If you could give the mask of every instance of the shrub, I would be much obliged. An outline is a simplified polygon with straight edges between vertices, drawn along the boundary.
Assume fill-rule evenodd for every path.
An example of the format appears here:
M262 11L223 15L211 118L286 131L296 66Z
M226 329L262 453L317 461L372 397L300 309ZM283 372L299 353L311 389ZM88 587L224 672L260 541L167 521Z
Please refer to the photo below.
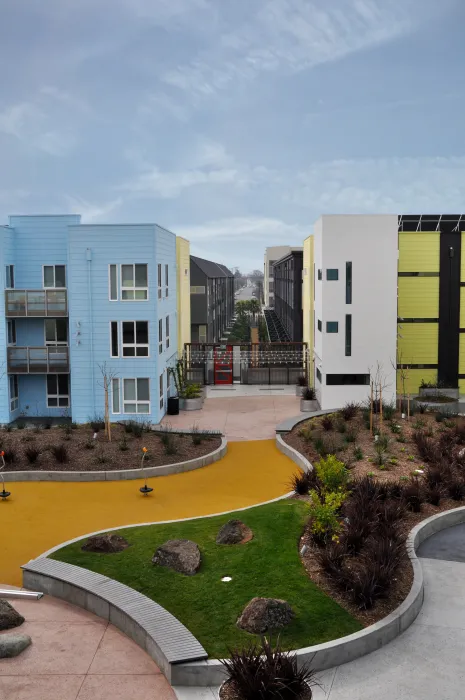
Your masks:
M397 442L402 443L406 443L407 441L407 440L404 434L401 432L397 437Z
M383 414L384 418L388 421L392 419L395 413L396 409L395 404L384 404L383 402Z
M10 433L12 430L12 426L11 424L7 424L2 428L8 433Z
M335 426L338 432L342 434L346 433L347 429L346 422L345 424L344 420L338 419L336 422L336 426Z
M314 442L314 446L317 453L321 455L326 454L325 451L325 444L321 436L315 438Z
M387 451L382 442L379 441L375 443L375 464L380 467L384 466L386 461L387 455Z
M296 384L301 387L306 387L307 383L307 379L305 375L299 375L299 376L297 379L297 380Z
M437 462L440 458L440 452L437 443L435 439L427 435L425 431L417 430L413 434L413 439L417 447L419 453L422 459L427 462Z
M402 433L401 426L398 424L394 422L391 422L390 425L391 432L394 434L398 434L399 435Z
M327 492L334 492L346 489L348 477L348 472L343 463L331 454L325 458L321 458L315 465L315 472L323 488Z
M355 443L357 439L358 435L358 431L354 428L350 428L347 432L345 436L345 439L347 443Z
M24 421L20 421L20 420L16 422L16 427L18 430L22 430L26 428L25 427L26 425Z
M443 475L440 469L432 466L428 466L425 470L425 478L429 487L435 487L439 485L443 480Z
M22 439L22 441L26 443L33 442L35 439L34 435L26 434Z
M311 531L314 538L320 544L324 543L334 535L338 533L340 529L340 523L338 517L338 512L342 505L345 495L341 493L328 493L320 495L316 490L311 490L310 514L311 520Z
M416 430L418 430L425 426L425 420L421 418L418 418L413 424L413 428Z
M71 436L72 430L72 426L68 423L69 424L65 424L62 426L61 427L63 431L66 436Z
M197 425L193 425L191 433L192 443L195 445L199 445L202 443L203 439L203 435L201 431L199 429Z
M108 458L103 452L99 452L96 456L95 460L97 464L104 464L108 462L109 461Z
M404 497L409 509L415 512L421 512L421 507L423 500L423 495L422 491L421 486L417 478L412 478L409 483L405 486L404 491Z
M298 471L291 478L290 485L293 491L299 495L307 495L309 491L310 487L310 481L307 473Z
M166 455L174 455L178 453L178 444L176 439L174 435L170 433L167 433L165 442L164 443L164 450Z
M428 412L428 405L424 403L417 403L417 406L420 414L424 414Z
M14 464L17 460L17 456L16 451L12 448L6 448L8 449L4 449L4 459L6 464Z
M402 551L402 543L385 537L374 537L369 539L364 555L365 565L367 569L371 569L375 575L378 587L378 595L384 595L389 588L394 573L400 562Z
M96 445L95 440L91 439L89 439L84 443L84 447L89 450L90 450L94 449Z
M465 485L461 479L455 478L451 478L447 485L447 490L449 495L452 499L456 501L460 501L464 499L465 493Z
M305 442L309 443L313 441L313 427L310 422L310 424L306 425L299 430L298 434Z
M381 593L376 573L370 565L364 565L358 569L348 581L349 588L349 592L354 603L362 610L367 610L372 608L376 600L380 597Z
M350 421L356 416L359 409L359 405L353 402L349 402L340 410L341 415L345 421Z
M282 651L279 645L279 640L274 649L269 641L263 636L260 647L253 645L241 650L230 650L230 658L222 660L227 676L227 684L232 684L236 696L244 700L273 700L277 698L281 700L295 700L302 695L314 681L314 674L307 665L297 664L297 658L295 654Z
M132 427L131 431L133 436L136 438L141 438L143 434L144 429L144 425L143 424L136 421L132 421Z
M201 384L187 384L181 393L181 397L185 399L193 399L201 397Z
M355 446L354 448L353 455L355 460L362 460L363 458L363 452L360 446Z
M34 448L30 447L32 448L28 448L25 452L26 457L29 464L33 464L37 462L40 452L38 449Z
M387 450L389 446L390 440L388 436L380 434L379 436L378 434L378 439L376 440L376 444L380 446L385 450Z
M442 494L440 487L437 485L429 485L425 492L426 501L435 506L439 506Z
M104 420L102 416L98 414L95 414L94 417L89 419L89 422L92 429L94 433L98 433L100 430L104 430L105 426L105 424Z
M46 430L50 430L53 422L51 418L48 418L43 421L43 428Z
M352 554L356 555L361 551L366 539L370 534L374 527L374 520L359 511L355 508L349 511L348 520L344 534L341 540Z
M312 401L316 399L316 394L315 389L311 387L306 387L302 392L302 399L308 401Z
M344 543L335 541L329 544L317 552L316 557L319 564L325 573L336 582L339 583L343 574L343 567L345 559L348 555L348 552Z
M128 451L129 449L128 440L127 442L126 434L125 436L124 434L119 443L119 447L120 451Z
M55 458L58 463L68 463L68 451L65 445L61 445L50 446L50 451Z
M321 424L324 430L328 432L332 430L333 428L333 417L330 415L324 415L321 421Z
M132 430L133 422L131 421L127 421L123 423L124 431L127 434L132 434Z

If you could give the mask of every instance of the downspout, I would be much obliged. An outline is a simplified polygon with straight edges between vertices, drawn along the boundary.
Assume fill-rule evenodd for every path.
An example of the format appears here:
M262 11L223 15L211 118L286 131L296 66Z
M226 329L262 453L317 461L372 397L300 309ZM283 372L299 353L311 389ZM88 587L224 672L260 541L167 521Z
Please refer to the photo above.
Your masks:
M95 416L95 387L94 364L93 339L93 310L92 297L91 274L91 270L92 252L90 248L86 248L87 272L88 293L89 331L90 339L91 371L92 393L92 408L93 412L92 415Z

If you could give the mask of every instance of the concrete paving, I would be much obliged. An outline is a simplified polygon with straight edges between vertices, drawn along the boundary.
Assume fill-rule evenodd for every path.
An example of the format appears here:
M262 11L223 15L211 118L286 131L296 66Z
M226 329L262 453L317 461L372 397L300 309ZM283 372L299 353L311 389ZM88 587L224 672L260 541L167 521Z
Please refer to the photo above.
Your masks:
M255 286L251 285L252 286L246 286L241 289L236 293L235 298L236 302L241 301L247 301L257 297L253 297L253 291L255 290Z
M426 558L460 562L465 562L465 524L461 524L442 531L423 542L418 551L418 556Z
M319 675L321 687L314 690L314 700L410 700L457 700L464 697L463 685L465 677L463 654L465 646L465 564L463 560L463 548L464 526L457 526L439 533L422 545L420 551L430 551L436 554L434 558L421 558L425 587L425 598L423 607L417 619L405 633L383 648L354 662L331 669ZM218 697L218 688L203 689L175 688L179 700L213 700ZM438 551L444 552L449 558L445 561L437 558Z

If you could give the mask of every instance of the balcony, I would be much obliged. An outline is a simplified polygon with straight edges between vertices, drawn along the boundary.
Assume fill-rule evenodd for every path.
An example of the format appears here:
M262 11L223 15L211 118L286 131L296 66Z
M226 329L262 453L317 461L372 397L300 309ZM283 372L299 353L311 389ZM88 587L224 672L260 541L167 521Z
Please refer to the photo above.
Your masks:
M64 317L68 316L67 289L14 290L5 290L5 313L7 317Z
M69 373L69 346L25 347L9 346L7 349L7 367L8 373L15 374L35 374L58 373Z

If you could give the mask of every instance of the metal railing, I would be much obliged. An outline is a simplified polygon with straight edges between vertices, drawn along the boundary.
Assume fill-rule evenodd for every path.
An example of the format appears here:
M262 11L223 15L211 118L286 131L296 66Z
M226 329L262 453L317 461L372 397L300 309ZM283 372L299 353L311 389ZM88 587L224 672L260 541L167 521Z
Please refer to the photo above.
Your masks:
M15 374L24 374L69 373L70 369L69 362L69 346L23 347L11 346L7 348L7 365L8 373Z
M5 290L5 312L7 317L63 317L68 315L67 290L63 289L20 290L14 289L12 290Z

